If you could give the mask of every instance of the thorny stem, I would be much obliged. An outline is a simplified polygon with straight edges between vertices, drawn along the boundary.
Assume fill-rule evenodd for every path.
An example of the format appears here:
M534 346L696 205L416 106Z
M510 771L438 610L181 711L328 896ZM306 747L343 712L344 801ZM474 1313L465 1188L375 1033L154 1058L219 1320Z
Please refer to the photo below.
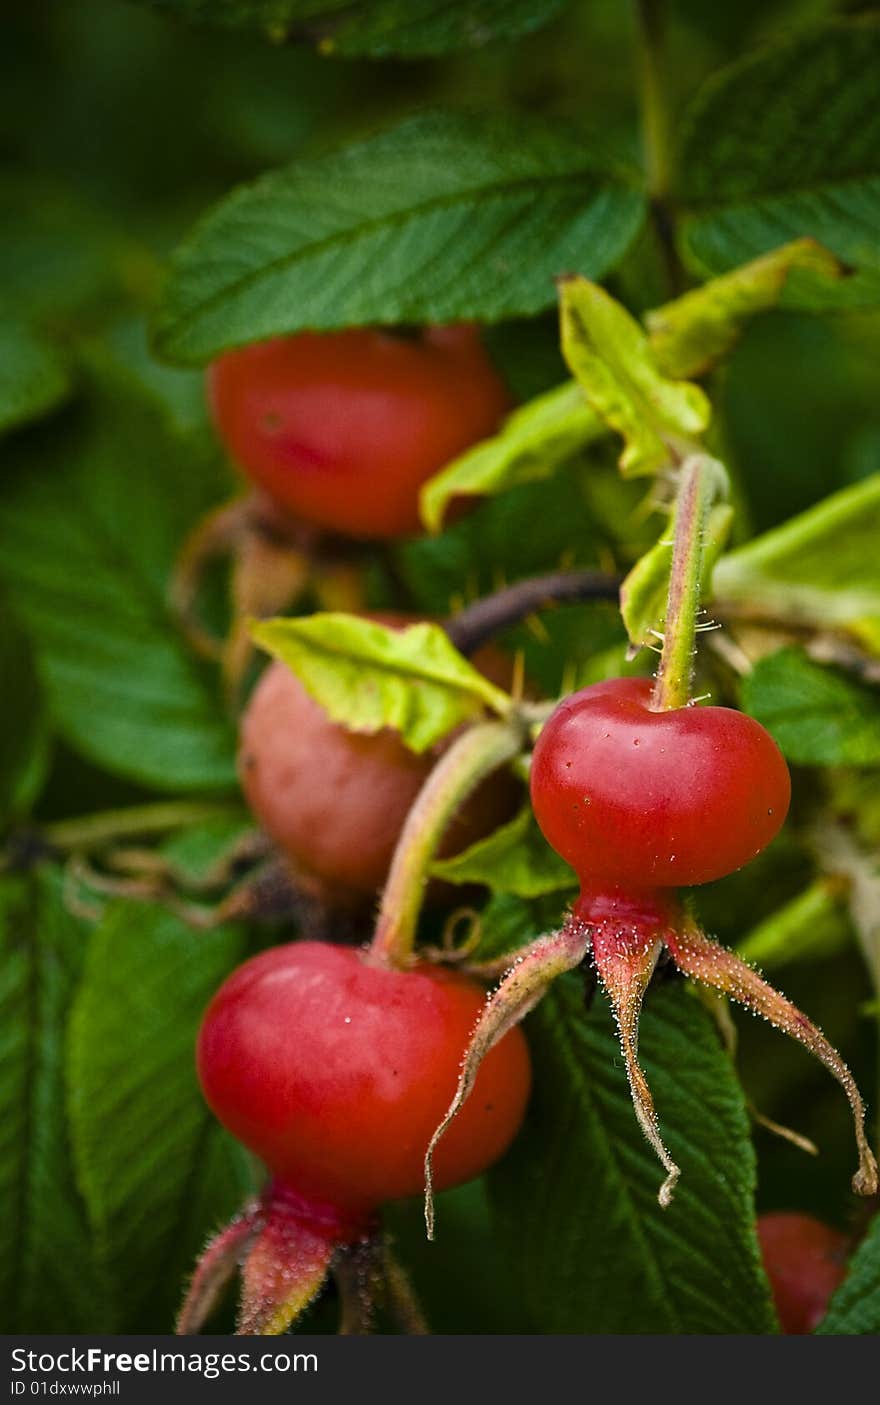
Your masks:
M524 726L516 716L504 721L478 723L461 734L434 766L410 811L398 841L384 893L369 957L377 963L404 968L411 960L418 921L430 864L449 824L464 801L486 777L515 757L523 746Z
M642 121L642 138L648 191L652 216L671 291L674 295L681 291L684 281L683 272L676 247L674 217L669 200L674 178L672 133L664 80L665 40L665 19L662 0L636 0L637 32L637 52Z
M592 569L555 572L522 580L478 600L447 620L444 626L446 633L461 653L468 655L499 633L539 610L558 603L592 600L618 601L622 577Z
M698 614L701 598L704 535L708 513L718 489L723 471L718 463L705 454L695 452L681 466L673 530L673 550L661 658L650 706L657 712L686 706L690 701Z

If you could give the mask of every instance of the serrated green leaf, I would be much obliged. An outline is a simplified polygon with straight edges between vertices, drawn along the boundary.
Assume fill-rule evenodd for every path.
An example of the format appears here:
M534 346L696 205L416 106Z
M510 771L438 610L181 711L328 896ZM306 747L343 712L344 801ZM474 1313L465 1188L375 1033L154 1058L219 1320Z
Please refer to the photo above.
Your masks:
M242 932L229 928L196 934L158 905L119 903L107 915L93 935L71 1019L69 1047L69 1105L75 1161L102 1263L113 1292L114 1313L107 1330L169 1331L184 1281L208 1235L235 1212L251 1185L244 1153L216 1123L200 1094L194 1064L195 1038L204 1007L224 977L246 955Z
M846 1278L832 1298L826 1315L816 1329L816 1335L880 1335L880 1215L874 1217L868 1233L850 1262Z
M95 1259L85 1209L75 1186L64 1103L64 1042L69 1007L81 966L87 935L86 926L65 909L61 875L48 868L28 877L6 877L0 880L0 1200L0 1300L4 1304L3 1328L11 1332L87 1332L106 1320L107 1296Z
M562 10L567 0L459 0L452 6L440 0L343 0L143 0L152 6L200 23L263 29L274 40L293 39L315 44L326 55L411 58L438 55L481 46L496 38L511 39L527 34L545 24Z
M174 257L156 327L157 345L170 360L202 362L233 346L304 328L331 329L352 325L447 321L465 317L489 321L537 312L554 302L553 277L574 264L599 277L622 256L643 221L643 196L594 168L581 143L556 129L526 121L429 114L411 118L391 130L318 159L297 162L233 193L203 219Z
M7 441L0 487L0 570L13 608L30 636L55 725L75 748L110 771L168 791L221 788L234 784L234 739L214 676L193 655L173 619L167 600L169 573L186 531L224 492L214 453L171 431L160 408L110 365L96 365L88 394L63 416Z
M703 272L720 273L767 252L786 240L813 237L856 271L856 276L834 282L799 271L787 283L785 304L817 309L880 303L880 112L876 99L876 79L880 55L880 27L873 16L830 23L754 53L711 78L686 114L681 157L682 199L688 211L680 234L686 259Z
M716 279L646 314L646 320L652 352L665 374L678 377L701 376L729 352L735 344L747 320L777 305L791 273L796 270L809 270L821 278L841 278L843 271L840 262L811 238L797 239Z
M658 1168L634 1116L609 1009L600 995L587 1015L578 977L560 979L526 1024L535 1070L535 1086L526 1125L513 1149L489 1177L503 1237L508 1243L535 1330L546 1333L632 1334L636 1333L761 1334L775 1331L768 1286L761 1267L754 1225L755 1166L741 1090L706 1011L681 985L650 991L642 1022L641 1052L666 1140L683 1173L669 1209L657 1205Z
M637 647L656 646L665 623L673 550L671 522L660 541L643 555L626 577L620 591L621 613L631 643ZM729 504L719 504L710 510L703 539L702 573L702 595L704 599L710 596L713 569L722 552L734 520L734 510Z
M740 612L797 624L852 629L871 643L872 631L880 631L880 477L875 473L863 481L830 496L804 512L726 556L718 564L714 577L716 602L722 613L727 602Z
M49 733L45 702L34 668L33 658L27 640L10 616L4 601L0 597L0 678L8 681L0 696L0 825L8 818L26 812L39 793L47 772L49 760Z
M789 761L807 765L870 765L880 763L880 691L854 682L836 670L813 663L800 651L790 647L759 660L752 671L743 681L743 703L745 709L768 729Z
M707 428L711 408L702 390L693 384L667 379L659 370L645 333L632 316L602 288L578 275L564 279L560 292L563 354L591 406L602 419L624 438L625 446L620 461L621 472L629 476L654 474L670 461L670 440L697 436Z
M24 323L4 314L0 318L0 433L44 416L64 401L71 390L70 374L63 359L51 342L39 336Z
M433 532L441 530L445 513L451 501L458 496L494 494L531 481L539 481L551 475L558 466L607 432L605 424L587 403L577 382L568 382L534 399L509 415L497 435L479 443L455 460L426 484L421 493L421 514L426 527Z
M503 716L512 705L508 695L491 683L460 654L441 626L426 622L395 630L372 620L331 611L306 617L263 621L253 625L251 633L256 643L291 668L303 685L335 721L354 731L374 733L386 727L394 728L413 751L424 752L463 722L476 716L487 706Z
M537 826L530 807L526 807L516 818L461 853L450 858L435 861L431 870L435 876L456 884L478 883L487 885L493 892L510 894L523 898L534 898L550 893L572 890L578 883L571 869L549 846Z
M745 960L767 971L776 971L794 962L826 958L839 952L851 941L853 933L843 904L839 883L832 879L818 878L806 889L757 925L737 945L737 951Z

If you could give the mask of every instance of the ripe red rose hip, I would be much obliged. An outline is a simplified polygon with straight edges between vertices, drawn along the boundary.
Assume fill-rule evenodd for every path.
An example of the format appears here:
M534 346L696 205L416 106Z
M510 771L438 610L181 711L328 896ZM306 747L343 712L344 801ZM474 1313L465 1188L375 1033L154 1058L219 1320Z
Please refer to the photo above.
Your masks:
M631 892L704 883L733 872L750 861L775 837L785 819L790 801L790 780L786 763L772 738L754 719L722 707L687 707L666 711L651 710L652 684L646 679L615 679L585 688L562 701L539 735L532 764L531 795L535 815L547 840L575 870L586 889L620 888Z
M489 361L474 327L463 324L426 329L414 338L366 328L325 334L305 333L256 344L222 355L209 370L209 397L217 427L231 455L243 472L278 504L304 521L356 538L391 539L419 530L418 496L422 484L472 443L493 433L510 404L506 388Z
M847 1236L809 1215L792 1212L778 1212L762 1215L758 1221L758 1233L764 1264L770 1283L781 1327L785 1334L807 1334L813 1331L825 1315L830 1298L845 1276L849 1245Z
M301 942L267 950L235 971L216 994L204 1017L198 1041L198 1071L206 1099L222 1123L266 1164L278 1181L310 1205L345 1218L367 1215L386 1201L422 1191L425 1149L455 1090L461 1060L486 992L460 973L423 965L404 972L370 964L362 951L315 942ZM480 1174L502 1154L520 1126L530 1086L529 1052L518 1028L506 1036L486 1058L473 1095L437 1158L437 1184L450 1187Z

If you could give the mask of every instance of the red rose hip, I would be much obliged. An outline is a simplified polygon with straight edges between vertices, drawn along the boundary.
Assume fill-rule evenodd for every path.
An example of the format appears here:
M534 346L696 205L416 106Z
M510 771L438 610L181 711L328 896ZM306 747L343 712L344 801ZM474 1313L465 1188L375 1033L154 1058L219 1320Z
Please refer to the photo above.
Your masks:
M688 707L666 711L651 710L652 685L647 679L616 679L590 686L566 698L547 721L536 744L531 773L531 796L535 815L546 838L590 889L619 888L631 891L702 884L732 872L749 862L775 837L786 817L790 799L790 780L786 763L772 738L754 719L722 707Z
M511 404L506 388L488 359L474 326L429 327L413 338L367 328L278 338L225 353L209 371L209 398L218 429L232 457L246 475L282 507L306 522L355 538L392 539L419 529L418 494L423 483L474 442L492 434Z
M807 1334L813 1331L826 1313L830 1298L845 1276L849 1245L847 1236L809 1215L793 1212L776 1212L762 1215L757 1222L762 1255L782 1329L785 1334Z
M417 1193L422 1189L424 1155L432 1133L452 1098L467 1041L485 1001L485 990L460 973L423 965L404 972L375 965L360 951L313 941L272 948L247 962L228 978L206 1011L198 1041L198 1071L206 1099L222 1123L266 1164L278 1181L310 1205L342 1217L367 1216L385 1201ZM529 1052L518 1028L506 1036L486 1058L473 1097L437 1157L437 1184L452 1186L480 1174L502 1154L520 1126L530 1086Z

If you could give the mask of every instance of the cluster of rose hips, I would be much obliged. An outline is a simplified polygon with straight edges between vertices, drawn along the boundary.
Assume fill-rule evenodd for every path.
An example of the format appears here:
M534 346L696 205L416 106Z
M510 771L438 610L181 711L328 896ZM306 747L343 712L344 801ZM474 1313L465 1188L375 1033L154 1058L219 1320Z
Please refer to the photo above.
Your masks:
M779 831L788 810L791 784L782 754L759 723L726 707L664 707L650 681L618 678L586 689L562 701L540 731L531 763L532 808L547 840L577 873L582 891L563 927L523 953L491 996L469 975L422 961L389 962L387 950L301 941L266 951L237 970L217 993L204 1018L198 1042L198 1072L208 1102L224 1125L263 1161L272 1178L262 1195L206 1248L184 1306L179 1329L197 1331L235 1267L242 1268L241 1331L282 1331L334 1270L344 1279L346 1259L378 1243L378 1210L386 1202L433 1186L444 1188L478 1175L504 1152L520 1126L529 1090L529 1060L519 1022L559 972L592 962L615 1012L637 1117L668 1173L659 1199L667 1204L679 1172L666 1150L637 1048L641 1000L664 948L679 969L759 1012L810 1048L841 1082L853 1106L860 1156L856 1190L876 1189L876 1168L863 1135L864 1110L849 1071L816 1028L754 971L700 932L676 890L730 874L760 853ZM473 329L459 326L403 338L375 332L299 336L228 354L211 371L211 397L217 425L237 464L282 509L309 523L354 537L391 537L415 530L420 485L456 453L494 428L508 403ZM361 737L332 722L288 669L277 663L266 669L242 722L241 779L253 811L297 871L348 901L380 891L408 813L436 758L415 757L390 731ZM450 842L460 848L510 812L500 775L474 796Z

